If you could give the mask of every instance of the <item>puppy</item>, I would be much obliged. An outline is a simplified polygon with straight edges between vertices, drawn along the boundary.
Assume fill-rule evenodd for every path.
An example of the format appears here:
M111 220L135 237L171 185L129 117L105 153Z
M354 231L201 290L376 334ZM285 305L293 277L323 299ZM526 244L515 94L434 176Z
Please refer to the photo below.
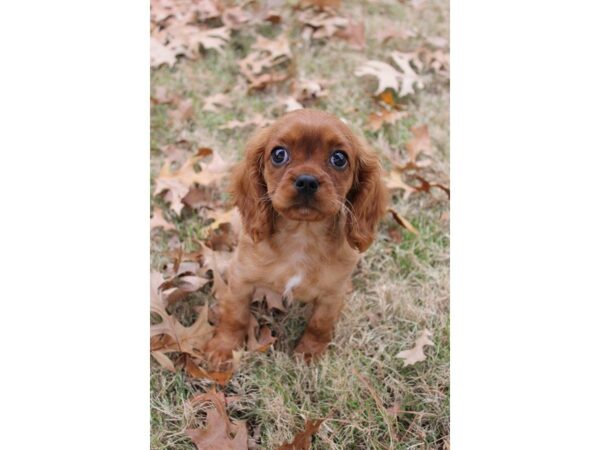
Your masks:
M217 364L231 358L233 350L243 346L249 320L252 295L256 287L266 287L287 297L314 304L306 330L294 350L308 361L322 353L332 338L335 325L339 317L352 273L362 252L368 248L374 239L378 222L384 213L387 205L387 192L382 182L380 165L376 156L344 123L331 114L319 111L302 109L286 114L271 126L256 133L247 144L244 160L235 168L232 178L232 195L242 219L243 230L227 274L228 288L220 300L221 319L214 336L205 349L212 363Z

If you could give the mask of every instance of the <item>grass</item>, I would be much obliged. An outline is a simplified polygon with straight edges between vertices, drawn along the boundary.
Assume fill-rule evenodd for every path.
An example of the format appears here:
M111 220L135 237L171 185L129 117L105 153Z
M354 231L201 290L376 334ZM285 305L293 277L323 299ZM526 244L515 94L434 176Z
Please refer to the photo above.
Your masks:
M392 198L393 206L421 231L418 237L406 233L399 244L389 238L386 231L391 222L387 218L374 245L366 252L353 278L354 292L349 297L333 343L324 358L309 368L289 355L304 326L304 308L297 304L277 320L276 330L281 334L273 351L267 354L245 354L241 367L225 390L239 399L229 407L230 416L247 421L250 435L256 439L260 448L273 449L302 430L305 419L329 416L312 442L315 449L443 448L449 434L449 233L447 220L448 204L442 195L417 194L404 201L398 194ZM447 175L449 155L448 126L449 93L447 83L432 78L406 105L412 117L374 133L366 130L366 118L376 105L370 94L374 89L374 80L354 77L355 67L370 58L388 61L391 50L412 50L430 36L448 36L448 4L444 1L430 0L420 12L404 3L343 1L342 14L366 20L367 46L363 51L352 50L341 40L333 39L308 46L299 37L300 32L289 6L284 7L284 25L264 25L236 32L222 55L210 51L197 61L180 61L173 69L161 68L152 72L152 89L162 86L194 102L194 116L188 129L198 138L198 145L215 148L225 157L239 158L251 130L219 130L219 126L233 119L245 119L257 112L272 118L277 100L289 92L288 84L249 94L235 88L242 83L235 62L246 54L257 32L273 38L283 31L292 38L296 77L330 80L329 95L312 105L343 117L377 149L402 149L414 123L427 123L434 144L435 169ZM152 449L191 449L195 447L185 435L185 427L202 425L203 415L185 404L194 393L207 390L209 383L166 372L153 363L150 383L152 430ZM176 141L179 131L169 124L166 104L151 107L151 175L156 176L163 160L160 148ZM435 346L427 348L427 360L406 368L396 354L412 346L415 338L424 327L432 331ZM373 38L376 31L387 23L417 30L419 37L381 45ZM173 218L183 247L189 251L200 230L196 213ZM171 234L152 233L152 267L159 269L165 262ZM229 90L234 107L216 112L201 111L205 96ZM396 404L403 412L394 417L384 411Z

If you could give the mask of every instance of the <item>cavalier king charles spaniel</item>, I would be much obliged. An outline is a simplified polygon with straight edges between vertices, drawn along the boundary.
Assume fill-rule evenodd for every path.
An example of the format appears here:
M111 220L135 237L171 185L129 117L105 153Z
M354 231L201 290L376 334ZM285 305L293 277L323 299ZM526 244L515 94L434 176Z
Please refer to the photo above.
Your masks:
M205 349L210 361L215 365L232 358L232 350L243 347L249 322L252 296L256 288L263 287L281 294L314 305L305 332L294 350L308 361L324 352L333 335L359 254L367 249L375 238L377 225L387 207L387 192L382 182L380 164L375 154L341 120L325 112L303 109L286 114L269 127L258 131L247 144L244 160L235 168L232 178L232 195L242 219L243 230L227 273L228 288L219 300L220 320L214 336Z

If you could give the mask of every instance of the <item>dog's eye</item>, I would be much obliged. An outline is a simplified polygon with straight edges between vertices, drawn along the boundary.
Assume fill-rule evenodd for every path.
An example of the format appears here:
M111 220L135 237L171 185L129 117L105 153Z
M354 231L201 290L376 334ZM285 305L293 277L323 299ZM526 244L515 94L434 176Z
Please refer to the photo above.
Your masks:
M347 165L348 164L347 157L346 153L338 150L333 152L330 158L330 161L333 166L337 169L344 169Z
M271 153L271 159L272 163L276 166L280 166L284 164L289 161L289 155L287 150L283 147L278 146L273 149Z

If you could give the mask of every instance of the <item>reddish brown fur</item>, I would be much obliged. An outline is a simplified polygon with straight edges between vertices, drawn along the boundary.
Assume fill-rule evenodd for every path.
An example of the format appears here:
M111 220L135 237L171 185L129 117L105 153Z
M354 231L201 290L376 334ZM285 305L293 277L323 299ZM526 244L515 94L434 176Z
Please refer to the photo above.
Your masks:
M361 252L367 249L375 237L377 223L385 211L387 196L380 177L380 167L376 156L336 117L320 111L300 110L285 115L270 127L258 132L247 145L245 158L233 173L232 194L241 214L244 229L228 272L228 291L220 301L221 321L206 349L214 362L231 358L232 349L243 346L252 292L258 285L313 304L313 312L305 332L295 350L309 359L323 352L330 341L343 304L344 293ZM310 202L301 202L293 183L299 174L313 175L319 182L319 188ZM290 162L281 167L274 167L269 156L275 146L286 146L291 156ZM343 150L348 156L348 167L338 171L328 161L334 150Z

